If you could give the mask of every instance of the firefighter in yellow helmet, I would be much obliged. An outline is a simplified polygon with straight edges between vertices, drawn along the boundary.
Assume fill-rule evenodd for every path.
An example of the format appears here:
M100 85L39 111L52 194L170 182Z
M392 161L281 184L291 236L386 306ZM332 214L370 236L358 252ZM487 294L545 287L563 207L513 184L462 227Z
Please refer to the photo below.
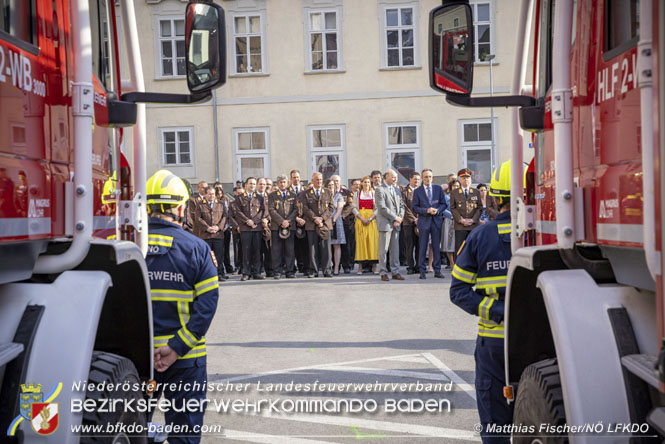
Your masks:
M189 192L181 178L166 170L159 170L148 180L146 194L149 216L149 248L146 260L150 280L154 331L154 355L155 379L158 384L155 394L158 399L162 394L177 405L183 405L191 400L201 402L206 398L205 383L207 379L205 335L213 319L218 302L218 275L210 254L210 249L205 242L182 228L177 222L182 221ZM204 412L196 409L172 409L165 413L166 425L187 426L181 429L184 435L170 434L169 443L200 443L200 428L203 423ZM188 387L184 389L171 390L167 387L162 391L159 383L166 384L176 383L175 387Z
M502 164L492 175L489 193L497 199L499 212L495 219L474 229L463 244L452 272L452 281L450 289L450 297L453 303L472 315L479 317L479 327L475 355L475 362L477 405L482 428L481 435L483 443L510 443L510 438L504 433L500 436L490 431L512 423L513 413L513 404L508 404L503 395L503 388L505 384L504 369L504 299L508 269L511 257L510 182L510 160Z

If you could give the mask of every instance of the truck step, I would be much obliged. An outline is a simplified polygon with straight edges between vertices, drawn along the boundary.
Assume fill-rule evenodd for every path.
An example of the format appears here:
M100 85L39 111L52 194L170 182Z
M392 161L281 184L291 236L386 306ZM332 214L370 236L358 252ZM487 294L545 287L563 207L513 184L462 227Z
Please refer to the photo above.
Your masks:
M629 371L652 386L658 388L659 384L656 369L657 355L637 354L628 355L621 358L622 365Z
M4 343L0 345L0 367L4 366L18 356L24 349L23 344L15 343Z

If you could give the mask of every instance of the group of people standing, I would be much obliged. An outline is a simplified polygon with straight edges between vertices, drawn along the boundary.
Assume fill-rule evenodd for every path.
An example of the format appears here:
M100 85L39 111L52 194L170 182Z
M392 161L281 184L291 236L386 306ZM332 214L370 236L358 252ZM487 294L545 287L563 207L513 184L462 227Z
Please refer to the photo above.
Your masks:
M198 183L198 193L188 200L184 227L208 243L216 263L220 280L225 280L237 270L242 276L241 280L273 278L295 278L297 271L308 277L349 274L358 263L357 273L378 273L384 281L404 279L398 269L406 265L407 274L418 274L425 280L428 272L434 272L434 277L442 278L441 251L445 252L449 268L454 265L455 255L470 231L497 215L496 204L484 184L471 188L471 171L465 168L450 176L444 186L433 184L432 170L427 169L409 174L409 185L402 187L397 185L398 173L390 169L384 173L373 171L370 175L352 181L349 188L342 186L340 177L335 175L324 182L322 173L314 173L306 186L302 184L299 170L291 170L289 177L280 174L273 183L272 179L249 177L234 189L235 199L231 202L225 194L220 183L210 186L205 182ZM234 251L234 268L230 257L231 243Z

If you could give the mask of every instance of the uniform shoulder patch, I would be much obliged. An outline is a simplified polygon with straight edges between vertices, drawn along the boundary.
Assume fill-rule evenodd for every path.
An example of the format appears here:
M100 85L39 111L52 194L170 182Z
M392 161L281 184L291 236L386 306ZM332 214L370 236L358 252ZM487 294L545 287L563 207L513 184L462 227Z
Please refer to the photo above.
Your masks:
M459 195L460 194L464 191L460 188L458 190Z

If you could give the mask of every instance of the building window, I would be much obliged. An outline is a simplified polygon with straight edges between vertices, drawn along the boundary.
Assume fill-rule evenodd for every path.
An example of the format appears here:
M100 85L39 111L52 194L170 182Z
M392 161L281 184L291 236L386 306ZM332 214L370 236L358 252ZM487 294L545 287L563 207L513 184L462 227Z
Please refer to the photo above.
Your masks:
M338 70L341 65L341 48L339 19L341 15L338 10L327 10L325 11L315 11L309 12L308 28L309 66L307 71Z
M493 54L492 24L491 26L491 2L473 2L469 4L473 9L474 40L476 58L475 62L485 62L486 55ZM493 63L497 63L495 59Z
M490 119L472 121L460 121L461 141L461 155L462 167L469 168L472 172L472 183L482 183L488 184L491 179L491 174L494 162L494 157L492 139L492 130Z
M264 52L263 23L262 14L237 15L233 15L233 40L232 44L234 56L233 70L235 74L256 73L264 73Z
M310 172L321 172L325 181L334 175L339 175L344 183L345 179L345 127L342 125L326 125L324 126L310 126L308 129L308 142L310 154Z
M185 58L185 23L183 19L159 19L159 47L160 61L161 77L173 77L186 75Z
M244 180L249 177L255 177L257 178L270 176L270 156L269 149L270 141L269 128L233 128L233 138L235 158L235 180Z
M421 167L420 130L421 126L421 122L400 122L396 123L387 123L383 125L384 129L385 164L386 168L390 168L396 171L398 176L398 183L403 186L408 184L409 180L409 175L414 171L419 171Z
M384 36L383 34L384 48L385 66L390 67L402 67L415 66L417 54L416 41L416 15L414 6L396 6L394 7L386 7L383 12L384 28Z
M193 128L160 128L160 139L162 147L163 159L163 164L176 166L181 165L192 165Z

